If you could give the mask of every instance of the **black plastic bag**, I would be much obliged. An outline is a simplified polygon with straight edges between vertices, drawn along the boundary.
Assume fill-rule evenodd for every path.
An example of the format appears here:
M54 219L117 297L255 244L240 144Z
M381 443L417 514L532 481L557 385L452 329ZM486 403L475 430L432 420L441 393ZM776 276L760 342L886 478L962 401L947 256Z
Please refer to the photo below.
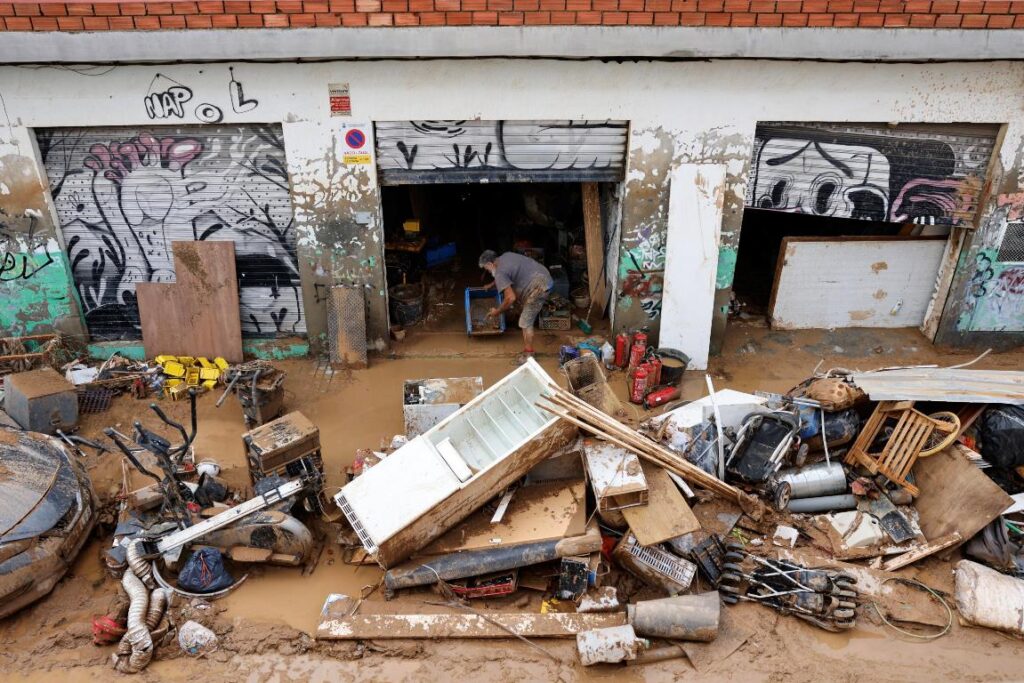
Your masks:
M1012 405L1001 405L988 408L981 417L979 431L981 454L983 458L997 468L1012 468L1024 465L1024 407Z
M202 548L192 554L185 563L178 576L177 584L179 588L192 593L212 593L226 588L234 584L234 580L224 567L222 556L219 550L212 548Z

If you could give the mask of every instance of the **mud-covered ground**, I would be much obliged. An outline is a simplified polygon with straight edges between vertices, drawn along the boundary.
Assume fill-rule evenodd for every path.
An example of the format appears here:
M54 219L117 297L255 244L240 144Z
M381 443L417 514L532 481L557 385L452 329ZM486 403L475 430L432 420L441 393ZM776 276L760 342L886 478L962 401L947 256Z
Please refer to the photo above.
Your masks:
M378 569L343 564L337 546L328 543L312 576L287 568L252 567L248 580L235 593L209 607L178 604L175 610L212 627L220 636L220 650L205 659L185 658L175 645L163 646L139 680L208 681L584 680L860 681L1019 680L1024 642L999 633L954 624L951 634L929 642L892 633L874 617L870 606L860 611L855 632L832 635L754 604L727 608L727 620L748 637L736 651L716 653L697 670L685 659L642 666L579 668L572 641L545 641L558 662L517 641L397 641L318 643L311 638L324 598L331 592L353 595L381 578ZM402 430L402 381L412 378L482 375L486 387L508 373L519 346L513 330L500 339L475 340L459 334L412 334L387 357L373 358L370 369L325 376L312 360L285 362L288 410L300 410L320 426L328 484L332 491L344 482L344 471L358 448L380 446ZM903 364L958 364L974 358L975 352L947 352L933 347L915 331L774 332L752 322L731 325L724 356L713 359L710 372L718 389L786 391L818 366L866 369ZM50 596L0 624L0 667L5 681L104 680L119 676L109 666L110 651L91 644L90 617L106 612L117 591L117 583L105 575L98 556L110 537L98 534ZM243 460L241 412L232 398L215 409L216 393L201 397L197 457L217 459L231 484L245 485L248 479ZM85 417L81 434L99 439L103 427L114 425L127 432L134 418L157 427L144 402L121 396L107 412ZM86 458L97 492L109 502L122 486L120 458L108 454ZM903 571L940 590L952 590L951 563L931 559ZM986 356L976 367L1020 370L1024 365L1024 351ZM556 350L565 339L549 335L538 339L542 365L557 378ZM525 606L520 598L475 605L480 608L536 610L540 601L533 595ZM683 381L685 397L694 399L704 393L703 373L690 372ZM402 596L394 607L415 611L418 603L438 598L427 591ZM178 420L187 416L187 403L161 403ZM624 394L625 380L620 372L610 378L618 394Z

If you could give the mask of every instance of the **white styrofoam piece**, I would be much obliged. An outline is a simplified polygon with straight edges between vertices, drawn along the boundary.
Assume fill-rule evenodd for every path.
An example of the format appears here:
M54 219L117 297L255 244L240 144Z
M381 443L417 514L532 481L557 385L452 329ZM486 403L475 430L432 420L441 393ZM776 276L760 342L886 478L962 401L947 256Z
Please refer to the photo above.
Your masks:
M798 540L799 533L797 529L793 527L784 525L778 525L773 535L773 543L777 546L793 548Z
M864 548L876 546L882 542L885 536L879 522L874 516L854 510L828 514L829 524L842 536L844 548Z
M893 328L921 326L934 290L946 241L933 239L836 241L824 238L820 240L787 240L784 244L784 264L774 293L771 315L772 327L782 329L804 329L858 327Z
M691 358L690 369L707 369L716 284L726 171L726 165L698 164L682 164L672 170L670 178L668 223L660 333L659 342L661 346L678 349Z
M442 458L448 465L459 480L463 482L468 480L472 476L472 472L453 445L452 444L450 438L446 438L435 446L438 452Z

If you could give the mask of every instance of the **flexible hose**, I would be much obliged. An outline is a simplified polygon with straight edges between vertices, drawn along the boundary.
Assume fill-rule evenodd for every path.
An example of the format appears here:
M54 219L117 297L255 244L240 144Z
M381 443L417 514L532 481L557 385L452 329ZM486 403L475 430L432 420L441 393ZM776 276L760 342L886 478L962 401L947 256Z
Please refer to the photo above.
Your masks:
M127 561L132 573L141 580L145 587L151 589L155 587L155 583L152 575L152 571L149 563L143 556L143 541L140 539L135 539L128 545L127 552Z
M150 600L145 620L145 624L148 630L153 631L160 623L168 605L168 594L166 590L162 588L158 588L153 590L150 596Z
M132 571L131 565L122 578L122 586L131 600L127 620L127 631L113 658L113 665L116 670L123 673L137 673L147 666L153 656L153 643L150 632L146 624L146 618L149 612L150 593L141 579ZM131 556L132 544L129 548L129 559ZM130 648L130 655L126 652Z

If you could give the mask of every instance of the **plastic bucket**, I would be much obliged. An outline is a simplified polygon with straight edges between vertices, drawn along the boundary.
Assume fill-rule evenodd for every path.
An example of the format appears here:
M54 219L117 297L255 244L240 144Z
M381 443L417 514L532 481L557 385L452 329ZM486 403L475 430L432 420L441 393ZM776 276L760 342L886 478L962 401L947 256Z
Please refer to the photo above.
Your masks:
M670 348L657 348L656 355L662 360L661 379L661 384L666 385L674 386L679 384L691 359L684 353L678 350Z

